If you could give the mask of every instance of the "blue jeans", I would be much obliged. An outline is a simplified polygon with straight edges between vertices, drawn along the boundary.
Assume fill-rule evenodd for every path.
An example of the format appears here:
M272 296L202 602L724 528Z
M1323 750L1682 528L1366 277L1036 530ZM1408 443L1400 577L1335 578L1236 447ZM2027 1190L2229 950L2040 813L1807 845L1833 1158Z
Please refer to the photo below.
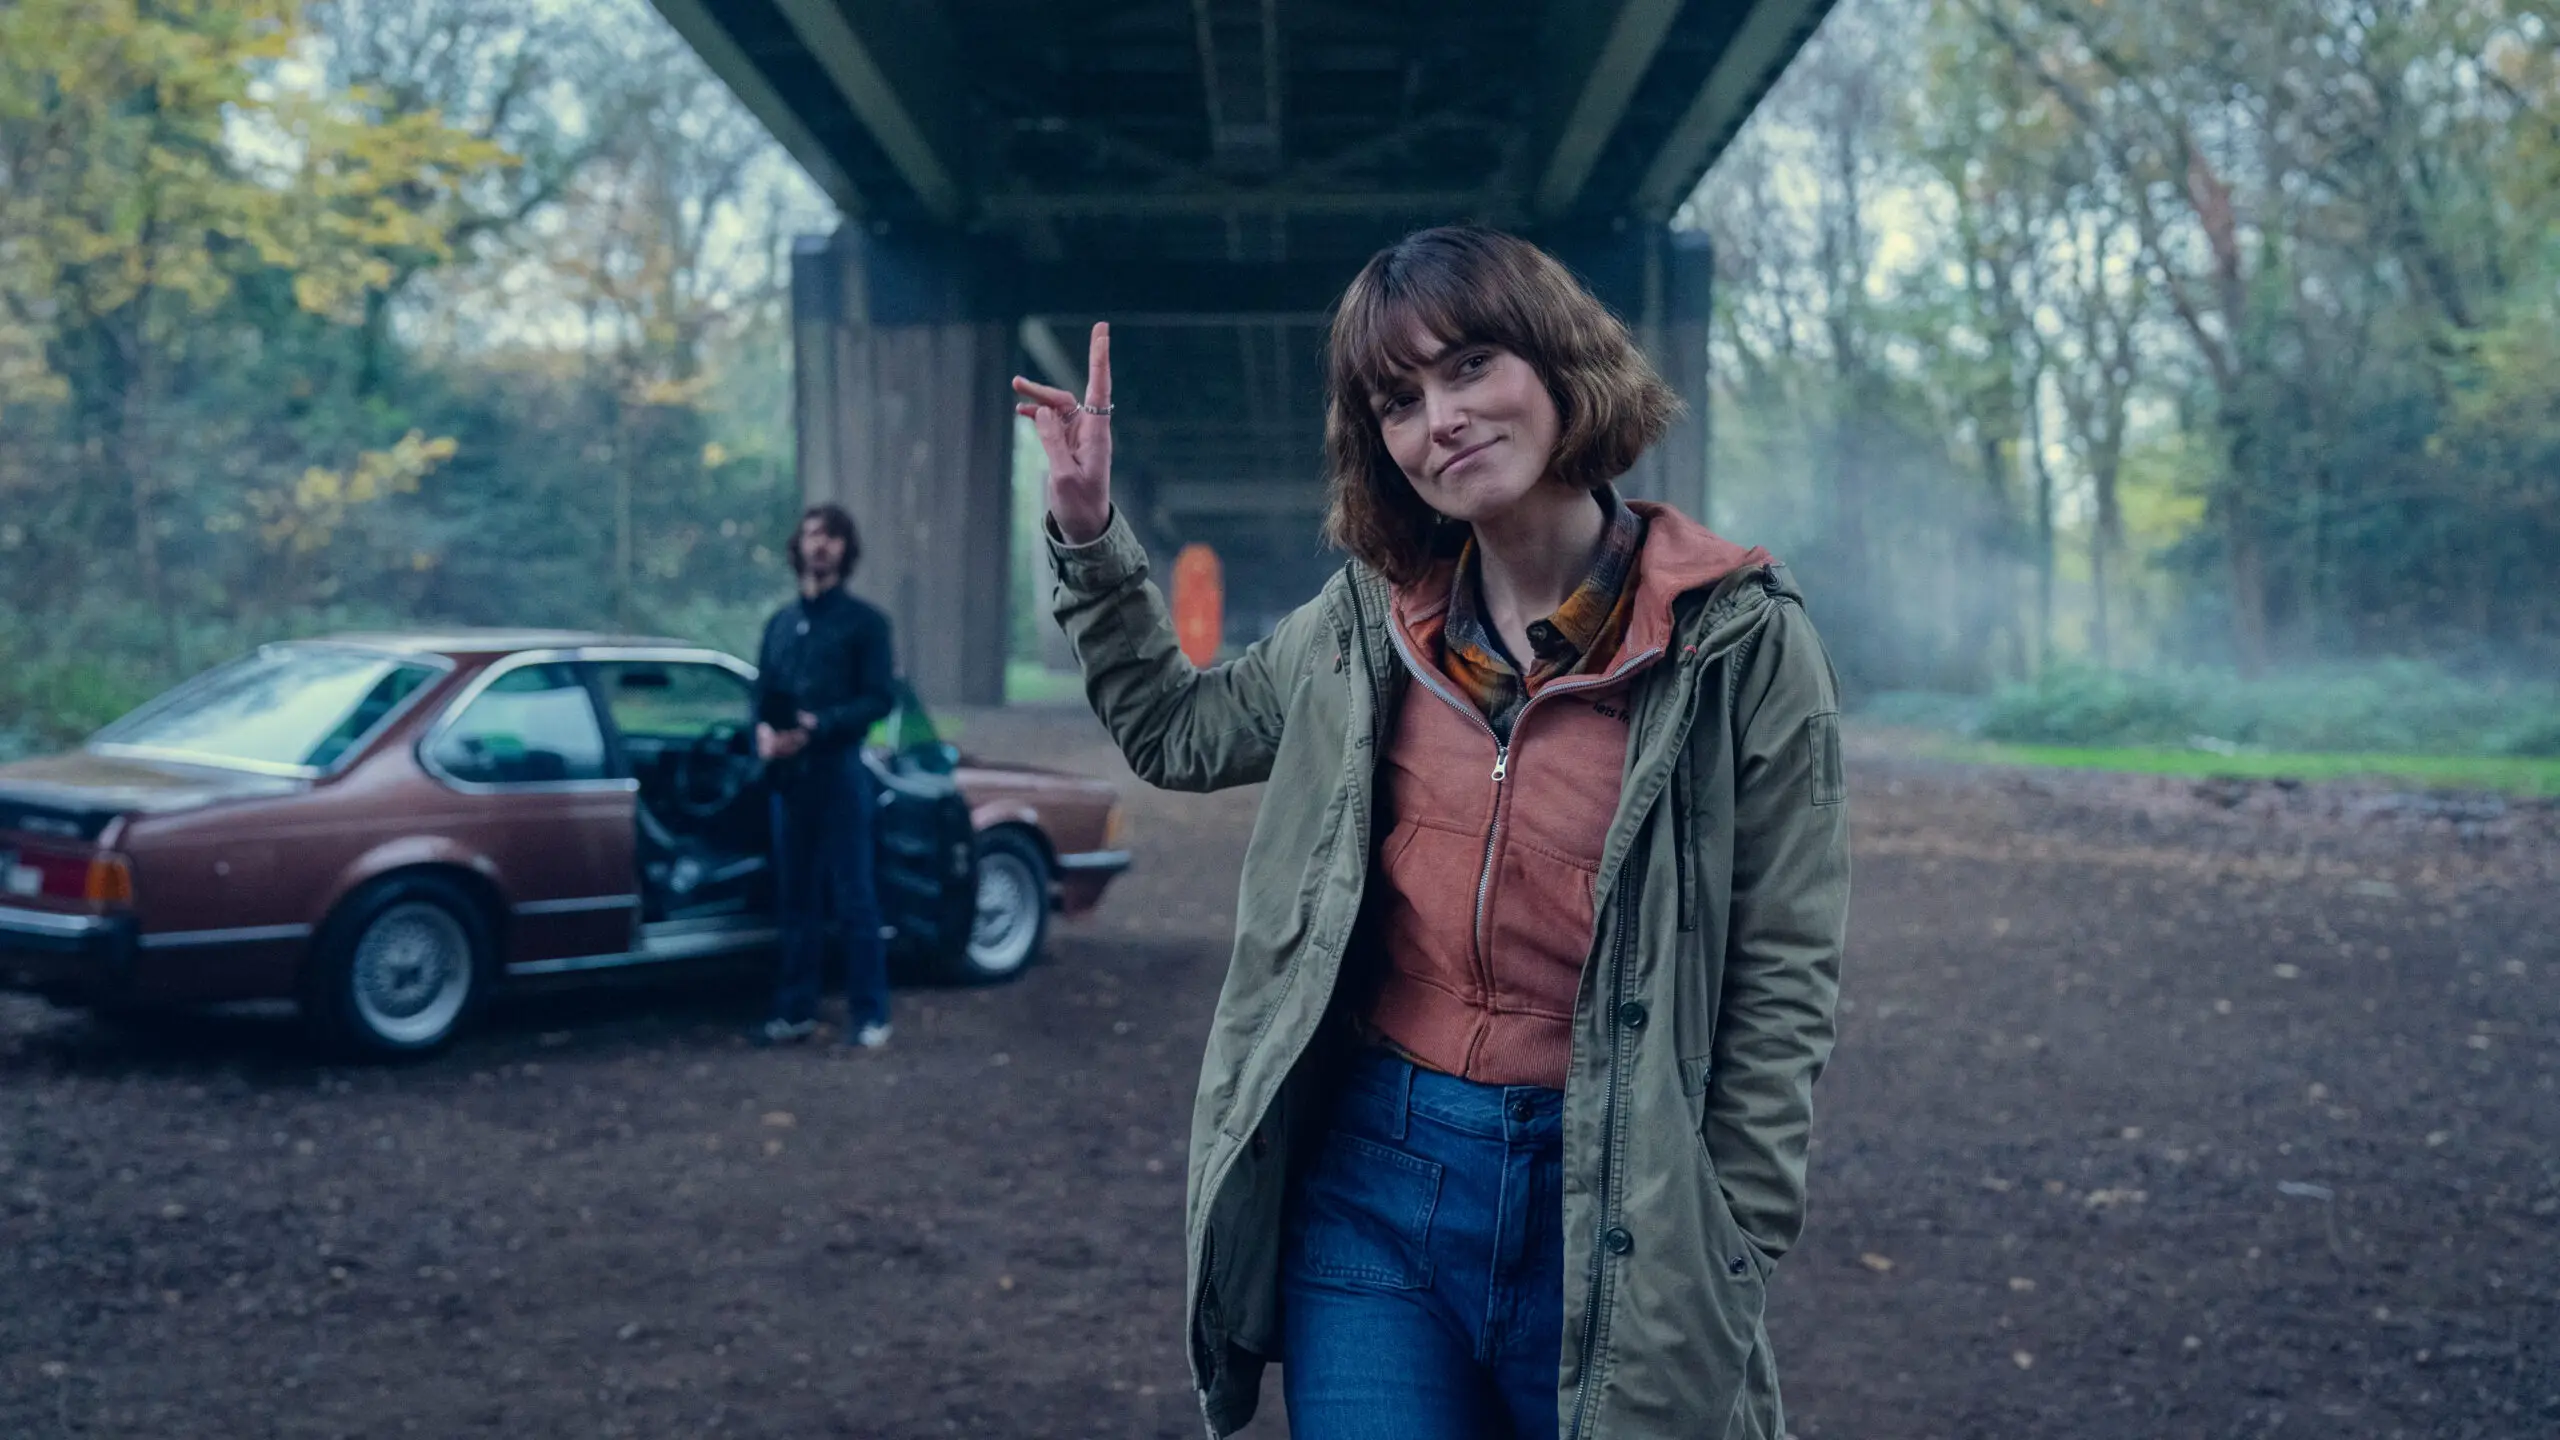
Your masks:
M776 911L781 937L781 960L773 1011L775 1018L794 1022L814 1019L822 991L827 921L831 915L840 930L846 952L848 1033L889 1020L889 994L881 915L876 886L876 785L855 748L807 756L792 776L773 787L770 802Z
M1281 1268L1285 1354L1283 1386L1292 1440L1551 1440L1556 1432L1562 1317L1561 1090L1478 1084L1423 1069L1384 1051L1366 1049L1352 1059L1320 1142L1298 1168L1288 1197Z

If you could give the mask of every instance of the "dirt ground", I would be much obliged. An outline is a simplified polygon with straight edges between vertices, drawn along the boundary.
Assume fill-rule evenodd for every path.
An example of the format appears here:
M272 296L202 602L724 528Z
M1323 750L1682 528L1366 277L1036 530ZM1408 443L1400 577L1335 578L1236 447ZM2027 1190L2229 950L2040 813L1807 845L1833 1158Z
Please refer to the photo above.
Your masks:
M1139 865L1094 917L1058 929L1047 965L1000 990L901 992L895 1042L881 1054L753 1050L739 1038L759 997L737 984L514 1005L444 1058L402 1069L315 1068L277 1018L225 1017L137 1035L21 999L0 999L0 1436L1197 1436L1179 1333L1184 1127L1253 796L1167 797L1131 787ZM2560 1420L2560 810L2492 801L1977 770L1897 759L1868 744L1853 761L1858 881L1840 1053L1820 1092L1812 1225L1774 1284L1771 1319L1798 1437L2551 1437ZM1126 775L1082 714L1020 711L971 717L972 745ZM1254 1435L1285 1434L1274 1399Z

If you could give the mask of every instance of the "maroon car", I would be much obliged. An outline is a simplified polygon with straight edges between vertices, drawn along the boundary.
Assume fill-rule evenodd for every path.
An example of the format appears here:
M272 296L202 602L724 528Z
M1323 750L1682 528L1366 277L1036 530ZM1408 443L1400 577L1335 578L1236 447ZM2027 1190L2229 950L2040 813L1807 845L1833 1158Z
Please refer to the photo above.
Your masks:
M726 654L679 642L563 632L356 635L274 645L189 681L104 729L78 751L0 766L0 987L118 1011L255 999L294 999L326 1039L360 1054L388 1055L437 1048L497 989L768 953L773 939L765 796L750 740L752 667ZM904 967L966 982L1009 978L1039 954L1051 909L1086 910L1127 862L1114 789L1093 779L960 757L909 696L867 758L882 787L879 888L893 955Z

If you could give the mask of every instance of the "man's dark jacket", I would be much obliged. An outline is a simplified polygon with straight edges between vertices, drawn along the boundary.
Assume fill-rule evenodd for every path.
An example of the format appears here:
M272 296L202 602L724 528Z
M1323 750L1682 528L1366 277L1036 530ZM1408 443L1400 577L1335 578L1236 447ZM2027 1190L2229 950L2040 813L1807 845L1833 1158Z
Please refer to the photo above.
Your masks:
M889 621L881 611L839 587L784 605L767 623L759 650L756 701L758 718L767 720L796 711L815 715L810 752L851 748L895 708L893 643ZM788 773L805 767L784 765L776 778L795 778Z

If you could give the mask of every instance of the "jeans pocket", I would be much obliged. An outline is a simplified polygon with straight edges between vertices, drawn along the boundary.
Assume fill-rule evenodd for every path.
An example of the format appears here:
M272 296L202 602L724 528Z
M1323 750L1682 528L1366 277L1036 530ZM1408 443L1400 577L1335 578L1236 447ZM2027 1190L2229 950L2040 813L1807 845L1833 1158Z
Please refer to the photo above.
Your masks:
M1431 1284L1432 1266L1428 1250L1431 1222L1439 1196L1443 1166L1338 1128L1326 1135L1316 1161L1305 1171L1287 1227L1291 1268L1296 1275L1396 1289L1419 1289Z

